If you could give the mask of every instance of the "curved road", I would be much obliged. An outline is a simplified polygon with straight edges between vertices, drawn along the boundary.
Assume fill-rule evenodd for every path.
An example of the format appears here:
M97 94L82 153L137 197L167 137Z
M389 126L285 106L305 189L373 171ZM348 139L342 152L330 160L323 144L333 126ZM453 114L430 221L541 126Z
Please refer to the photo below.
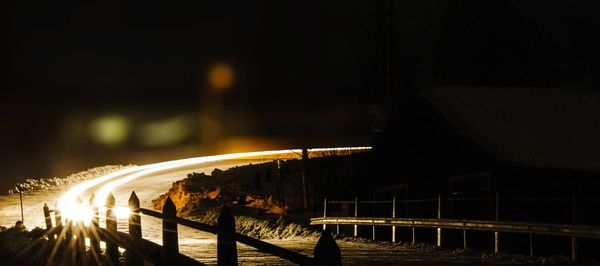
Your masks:
M37 226L44 227L42 207L45 202L51 205L58 200L64 215L69 215L68 209L76 210L75 201L79 196L86 202L93 191L98 197L97 205L102 206L106 193L111 192L115 196L117 206L127 206L127 200L134 190L140 199L142 207L152 209L151 200L168 190L173 182L184 178L191 172L203 172L208 174L216 168L223 170L236 166L267 161L279 158L286 159L299 157L300 150L282 150L276 151L209 156L173 161L122 169L113 173L92 179L66 189L58 189L24 194L25 224L30 228ZM456 255L446 251L435 251L372 243L361 243L354 241L337 241L341 248L345 264L366 265L370 264L407 265L480 265L484 264L497 265L517 265L514 263L498 259ZM207 264L216 264L216 239L214 235L179 226L180 251ZM241 264L276 265L286 265L290 263L278 258L264 254L242 244L238 244L239 258ZM18 195L0 196L0 225L8 226L20 219L20 212ZM274 244L312 256L312 251L317 239L292 239L280 240L267 240ZM162 224L160 220L142 215L143 237L160 244ZM126 218L120 218L118 222L120 231L127 231ZM336 148L336 150L368 150L368 146L357 148ZM102 219L100 226L104 226Z

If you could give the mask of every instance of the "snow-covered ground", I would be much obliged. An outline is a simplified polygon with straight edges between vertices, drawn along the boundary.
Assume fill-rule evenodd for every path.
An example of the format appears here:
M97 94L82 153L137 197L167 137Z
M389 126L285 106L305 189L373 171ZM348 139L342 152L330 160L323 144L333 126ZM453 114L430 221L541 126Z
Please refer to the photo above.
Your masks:
M87 170L70 175L64 178L53 178L27 179L25 182L16 184L21 186L22 189L24 222L27 228L31 229L37 226L44 227L43 206L45 202L53 210L55 203L59 197L73 185L111 172L131 166L113 166L109 165L92 168ZM0 196L0 226L8 227L13 225L17 220L21 220L21 211L18 191L14 190L10 190L8 195Z
M133 165L124 166L118 165L108 165L93 168L70 175L64 178L55 177L49 178L42 178L38 179L28 178L22 183L17 183L14 187L19 187L22 192L31 192L45 190L49 190L58 188L62 188L88 180L111 172L125 168L135 166ZM10 189L7 194L14 194L20 192L16 189Z

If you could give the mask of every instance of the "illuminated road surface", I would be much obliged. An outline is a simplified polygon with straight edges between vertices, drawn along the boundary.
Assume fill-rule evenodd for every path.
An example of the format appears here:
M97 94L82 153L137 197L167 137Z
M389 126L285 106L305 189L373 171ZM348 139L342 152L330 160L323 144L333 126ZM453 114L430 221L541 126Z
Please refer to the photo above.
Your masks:
M140 199L142 207L152 209L151 200L168 190L174 181L183 179L191 172L203 172L208 174L216 168L223 170L236 166L267 161L279 157L283 158L298 157L299 149L267 152L238 154L202 157L123 169L118 172L89 180L67 189L59 189L24 194L25 224L30 228L37 226L43 227L44 223L42 212L42 207L45 202L52 206L60 196L63 213L69 214L68 209L76 210L75 201L79 196L86 202L92 193L103 196L110 191L115 196L117 205L126 206L131 191L135 191ZM413 265L480 265L484 263L492 265L515 265L515 263L496 261L475 257L453 256L448 253L365 243L338 241L342 251L345 264L397 264L403 262ZM216 239L214 235L179 226L180 251L205 263L212 264L216 263ZM0 225L8 226L21 218L17 195L0 197ZM259 252L242 244L238 244L240 262L244 264L289 264L285 261ZM267 240L272 243L312 256L312 251L317 239L287 239L285 240ZM142 216L143 238L161 244L161 221L147 216ZM127 232L126 217L118 221L120 231ZM96 204L102 206L104 202L99 199Z

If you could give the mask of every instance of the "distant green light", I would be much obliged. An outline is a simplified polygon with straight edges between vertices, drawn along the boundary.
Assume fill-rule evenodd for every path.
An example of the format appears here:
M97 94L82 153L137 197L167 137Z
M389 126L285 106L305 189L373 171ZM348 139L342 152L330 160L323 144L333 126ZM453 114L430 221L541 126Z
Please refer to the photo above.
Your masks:
M173 145L189 137L193 134L193 118L185 115L181 115L169 119L148 123L140 126L140 130L135 133L138 138L138 140L142 145L152 147Z
M90 134L92 139L97 142L109 146L116 146L123 143L128 137L130 129L130 125L127 119L121 116L117 115L113 115L109 116L105 116L93 121L89 128Z

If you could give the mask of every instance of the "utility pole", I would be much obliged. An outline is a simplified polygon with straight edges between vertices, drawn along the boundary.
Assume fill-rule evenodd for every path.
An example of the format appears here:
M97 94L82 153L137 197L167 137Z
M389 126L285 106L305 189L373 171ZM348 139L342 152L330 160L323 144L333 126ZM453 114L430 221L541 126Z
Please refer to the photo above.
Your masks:
M281 210L285 210L285 206L284 183L285 174L283 170L282 164L282 160L277 160L277 167L279 175L278 186L280 202L280 207L283 209Z
M20 184L18 185L17 185L16 189L17 189L19 193L20 203L21 216L21 220L23 223L24 225L24 216L23 205L22 192L22 188Z
M308 171L308 161L309 157L308 150L307 148L303 148L302 151L302 156L303 170L301 180L303 203L304 211L306 211L309 207L308 196L306 180L306 176Z

